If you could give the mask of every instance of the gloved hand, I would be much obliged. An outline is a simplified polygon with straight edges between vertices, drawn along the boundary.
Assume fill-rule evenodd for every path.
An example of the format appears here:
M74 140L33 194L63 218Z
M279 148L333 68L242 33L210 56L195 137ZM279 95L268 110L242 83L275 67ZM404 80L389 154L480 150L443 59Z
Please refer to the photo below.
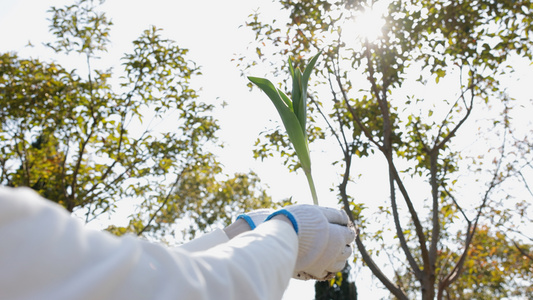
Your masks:
M337 272L341 271L344 267L348 258L352 254L353 250L351 245L355 238L355 230L346 213L342 210L312 205L291 205L275 212L266 218L269 220L278 215L284 215L290 220L298 236L298 256L293 277L298 279L309 280L307 279L326 280L333 278Z
M275 211L272 209L258 209L247 213L239 215L236 220L242 219L247 222L250 227L252 230L259 225L264 222L267 217Z

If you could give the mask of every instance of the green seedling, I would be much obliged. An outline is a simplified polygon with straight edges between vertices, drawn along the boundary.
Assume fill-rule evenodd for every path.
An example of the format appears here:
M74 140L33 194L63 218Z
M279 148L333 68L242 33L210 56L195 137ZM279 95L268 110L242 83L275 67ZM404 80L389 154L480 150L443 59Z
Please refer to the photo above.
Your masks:
M305 68L303 73L297 68L293 67L291 59L289 57L289 68L292 79L292 88L291 99L282 91L278 89L267 79L254 77L248 77L249 80L257 86L268 96L275 106L281 118L287 132L289 139L293 146L309 184L314 204L318 206L318 200L314 183L311 172L311 163L306 130L307 108L307 89L308 81L314 66L320 54L320 53L313 57Z

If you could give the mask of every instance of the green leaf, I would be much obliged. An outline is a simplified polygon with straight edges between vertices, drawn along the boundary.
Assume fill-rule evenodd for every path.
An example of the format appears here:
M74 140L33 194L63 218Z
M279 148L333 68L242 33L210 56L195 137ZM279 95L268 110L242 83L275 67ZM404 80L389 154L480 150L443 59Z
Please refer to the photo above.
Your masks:
M294 68L292 64L292 61L289 57L288 63L289 61L289 68L292 80L293 80L292 89L292 95L293 103L297 103L294 99L299 99L301 95L300 84L300 77L298 77L297 73ZM294 107L293 110L294 112Z
M300 108L297 114L298 118L300 121L302 127L305 132L307 117L307 88L309 79L312 71L321 53L320 52L314 56L310 61L306 67L302 76L301 77L301 93L300 98L301 96L301 101L299 107Z
M294 148L302 166L305 172L310 171L311 165L307 140L296 116L286 103L285 101L289 101L288 97L282 92L276 89L272 83L268 79L253 77L247 77L250 81L258 86L271 100L275 106L280 116L285 127L290 140Z
M302 112L305 117L305 103L302 103L301 99L302 99L301 79L302 75L300 70L296 68L295 70L292 65L292 61L289 57L289 68L291 73L292 81L292 95L293 110L299 121L301 126L305 134L305 118L302 124Z
M314 204L318 206L318 200L314 183L311 173L311 164L306 131L307 107L306 98L307 100L307 84L313 68L320 54L320 53L311 59L310 63L307 65L303 74L299 69L293 67L291 59L289 57L289 68L291 76L293 80L292 89L292 100L284 93L278 89L267 79L254 77L248 77L249 80L260 88L271 100L275 106L281 118L294 149L306 176L312 195Z

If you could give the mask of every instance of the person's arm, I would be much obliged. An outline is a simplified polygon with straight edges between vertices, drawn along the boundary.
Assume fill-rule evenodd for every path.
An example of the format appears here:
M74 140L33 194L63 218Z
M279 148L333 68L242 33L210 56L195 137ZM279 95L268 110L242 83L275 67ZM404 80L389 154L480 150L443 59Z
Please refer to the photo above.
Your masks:
M221 244L226 242L238 235L251 230L251 229L247 222L241 219L238 219L233 223L223 229L217 229L185 243L173 249L180 249L192 252L204 251Z
M189 251L190 252L201 251L209 249L220 244L224 243L238 235L247 231L255 229L259 224L263 223L268 216L275 211L272 209L257 209L247 213L239 215L236 221L223 229L217 229L209 233L203 235L179 246L177 248Z
M107 233L85 229L82 224L57 205L44 200L30 189L18 189L0 188L0 299L206 299L280 299L288 283L295 265L298 251L298 237L289 224L279 220L273 220L260 225L254 230L241 234L229 241L206 250L192 253L182 249L172 250L131 237L118 238Z
M225 243L230 240L229 236L225 232L223 229L215 229L215 230L185 243L172 249L176 250L180 249L192 252L204 251L221 244Z

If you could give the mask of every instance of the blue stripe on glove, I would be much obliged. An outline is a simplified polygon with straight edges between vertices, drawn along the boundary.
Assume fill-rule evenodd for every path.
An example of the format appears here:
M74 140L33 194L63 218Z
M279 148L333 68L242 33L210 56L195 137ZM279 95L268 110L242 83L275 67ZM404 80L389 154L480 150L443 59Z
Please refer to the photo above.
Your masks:
M279 215L283 215L287 217L290 221L291 222L296 233L298 234L298 224L296 220L292 214L284 208L273 213L267 217L265 221L267 221L273 218L274 216Z

